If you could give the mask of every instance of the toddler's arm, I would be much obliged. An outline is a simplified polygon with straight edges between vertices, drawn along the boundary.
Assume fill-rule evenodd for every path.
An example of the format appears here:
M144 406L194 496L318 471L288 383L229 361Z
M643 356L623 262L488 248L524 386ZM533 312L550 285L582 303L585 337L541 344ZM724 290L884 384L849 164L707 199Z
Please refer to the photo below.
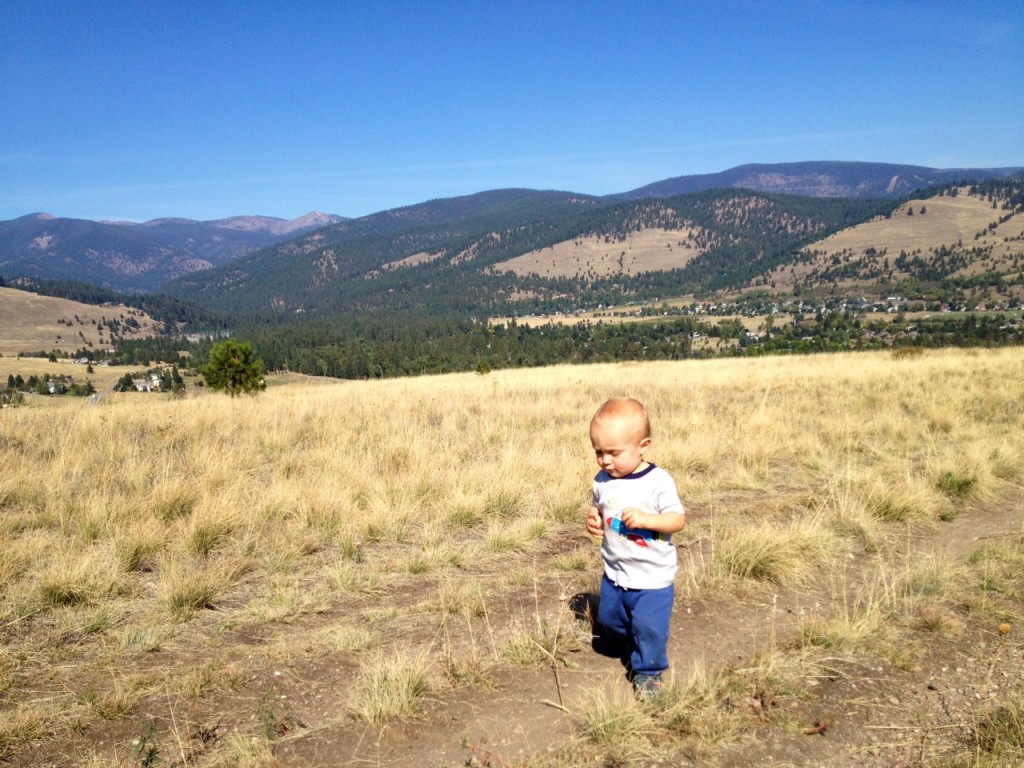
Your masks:
M686 514L675 512L656 514L647 513L639 509L633 508L627 508L621 515L622 520L629 528L650 530L659 533L672 534L682 530L686 523Z
M591 506L586 519L586 529L588 534L597 538L603 538L603 524L600 513L596 506Z

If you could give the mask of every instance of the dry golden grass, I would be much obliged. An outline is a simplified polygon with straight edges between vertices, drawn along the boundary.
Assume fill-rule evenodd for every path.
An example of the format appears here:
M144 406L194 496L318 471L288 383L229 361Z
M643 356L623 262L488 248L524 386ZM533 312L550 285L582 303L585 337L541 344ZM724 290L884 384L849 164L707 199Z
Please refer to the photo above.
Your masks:
M585 713L583 723L583 735L590 741L600 747L628 750L628 756L635 758L648 749L657 732L648 712L633 696L620 687L610 686L593 692L590 705ZM620 753L619 758L627 755Z
M429 665L425 657L409 658L403 655L395 657L373 659L365 668L355 697L351 705L351 711L357 719L372 723L416 714L430 688L430 676Z
M107 671L161 654L185 653L191 666L232 652L224 627L261 633L347 606L332 626L275 637L261 654L238 654L238 664L348 652L360 660L362 681L339 709L369 723L413 716L425 694L444 696L446 685L486 686L497 668L545 667L571 642L571 627L539 609L538 578L571 592L588 587L599 561L581 526L595 469L585 427L601 400L628 393L648 404L654 429L652 459L673 473L694 520L681 539L698 535L709 543L700 558L683 556L680 593L728 596L833 580L834 610L807 618L801 652L856 649L881 641L881 617L901 616L899 626L952 635L962 628L952 613L958 581L946 566L911 571L898 564L878 564L875 578L846 585L839 576L851 553L871 558L889 532L933 524L968 504L993 500L1021 486L1024 449L1024 350L934 351L906 360L879 353L792 358L566 367L415 379L272 387L257 398L128 399L56 409L32 404L0 413L0 642L0 756L23 753L27 743L108 717L130 717L148 697L187 695L169 672L142 689L128 689ZM714 731L736 734L737 723L726 710L697 714L701 680L696 678L678 687L661 715L709 746ZM1020 550L992 547L977 550L970 578L996 596L1019 591ZM607 700L584 717L584 733L599 744L621 727L644 741L654 737L644 725L610 716L622 702ZM83 709L72 697L54 694L49 670L57 664L73 678L94 680L96 706ZM270 758L258 732L231 737L236 761L254 765ZM719 685L763 686L776 672L775 665L758 664L754 682L736 672ZM995 597L970 604L974 613L1001 611ZM495 608L509 605L517 621L494 622ZM192 680L187 697L202 698L209 682Z

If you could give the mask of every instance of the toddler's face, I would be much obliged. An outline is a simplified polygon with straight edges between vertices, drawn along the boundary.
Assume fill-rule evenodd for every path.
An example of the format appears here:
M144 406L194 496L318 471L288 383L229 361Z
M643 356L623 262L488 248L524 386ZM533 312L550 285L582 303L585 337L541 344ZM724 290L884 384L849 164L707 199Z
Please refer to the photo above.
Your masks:
M619 417L599 419L591 424L590 435L597 462L611 477L619 478L627 476L636 470L643 461L642 451L651 443L650 438L642 437L641 428L631 420Z

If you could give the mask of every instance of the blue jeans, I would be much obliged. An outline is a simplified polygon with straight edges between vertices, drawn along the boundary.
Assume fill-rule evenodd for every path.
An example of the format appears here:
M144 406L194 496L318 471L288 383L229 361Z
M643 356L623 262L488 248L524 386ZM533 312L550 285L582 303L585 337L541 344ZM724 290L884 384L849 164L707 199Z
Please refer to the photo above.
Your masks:
M671 614L674 603L674 584L658 589L627 589L615 586L605 575L602 579L597 619L598 627L609 639L622 645L632 675L656 675L668 669L667 646Z

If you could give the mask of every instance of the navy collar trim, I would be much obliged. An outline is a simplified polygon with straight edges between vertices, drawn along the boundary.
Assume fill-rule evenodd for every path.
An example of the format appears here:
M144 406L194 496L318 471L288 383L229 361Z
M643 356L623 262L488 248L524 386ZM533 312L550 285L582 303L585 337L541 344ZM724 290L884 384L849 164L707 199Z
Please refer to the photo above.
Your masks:
M639 472L635 472L621 478L613 478L609 475L610 479L625 480L640 479L647 475L657 467L654 463L649 463L647 467Z

